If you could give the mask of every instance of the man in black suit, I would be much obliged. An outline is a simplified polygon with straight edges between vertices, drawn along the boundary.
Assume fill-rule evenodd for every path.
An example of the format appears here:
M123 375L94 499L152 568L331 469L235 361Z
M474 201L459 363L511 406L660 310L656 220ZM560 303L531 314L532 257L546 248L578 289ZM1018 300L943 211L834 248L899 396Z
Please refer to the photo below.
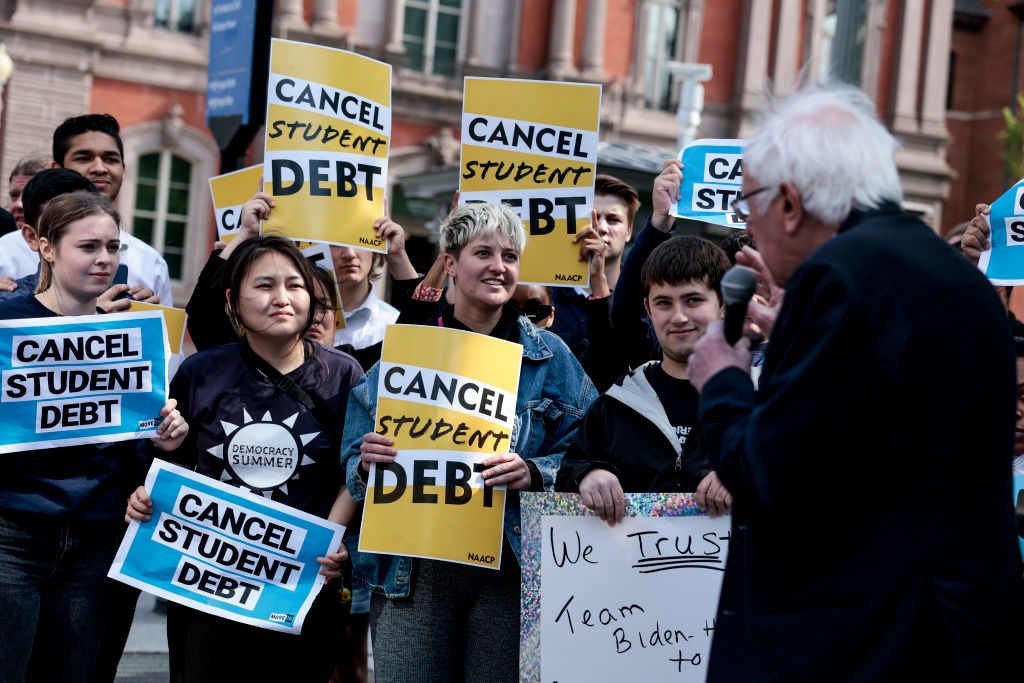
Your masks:
M690 380L699 388L703 439L715 470L734 497L733 535L712 649L708 681L773 681L998 680L1009 673L1021 640L1015 631L1021 570L1010 491L1015 402L1013 341L1005 313L986 279L920 221L900 210L901 189L893 157L895 142L877 119L873 103L859 90L847 87L802 91L780 105L745 149L743 193L735 209L749 215L746 224L777 284L785 287L784 301L771 337L757 393L751 384L745 340L733 348L725 342L720 322L710 326L690 360Z

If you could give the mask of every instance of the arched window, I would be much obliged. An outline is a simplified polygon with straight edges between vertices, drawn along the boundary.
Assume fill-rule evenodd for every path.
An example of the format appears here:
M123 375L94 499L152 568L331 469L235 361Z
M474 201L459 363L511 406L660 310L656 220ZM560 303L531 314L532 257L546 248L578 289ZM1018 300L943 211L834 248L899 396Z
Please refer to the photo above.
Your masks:
M182 305L187 301L209 252L214 233L211 218L210 195L206 181L217 172L218 148L209 133L191 127L181 120L181 112L174 108L163 120L148 121L122 130L126 161L124 182L119 197L124 229L150 244L163 255L168 265L175 303Z
M155 247L165 258L172 281L182 279L188 220L189 216L192 172L193 164L186 158L165 149L144 153L138 157L135 199L132 217L133 234Z

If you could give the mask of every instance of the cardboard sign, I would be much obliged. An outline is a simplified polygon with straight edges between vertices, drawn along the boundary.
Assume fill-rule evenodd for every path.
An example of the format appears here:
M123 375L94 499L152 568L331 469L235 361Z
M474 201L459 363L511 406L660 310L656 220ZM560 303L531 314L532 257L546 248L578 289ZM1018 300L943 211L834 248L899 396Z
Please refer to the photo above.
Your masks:
M376 463L370 468L359 546L360 551L432 558L500 569L505 495L505 485L485 486L481 474L486 455L508 452L515 415L522 347L513 343L465 331L413 325L390 325L386 330L379 370L376 432L394 439L399 455L394 463Z
M330 245L322 243L300 242L296 244L309 261L318 267L327 271L331 277L338 303L338 308L335 312L335 331L344 329L346 325L340 290L337 280L337 276L330 251Z
M276 206L262 227L294 239L329 243L386 253L386 241L376 237L372 223L384 214L391 129L390 66L355 53L279 39L272 40L264 163L265 191L275 198Z
M504 79L466 78L461 138L460 204L478 201L509 204L523 219L528 237L522 260L519 282L557 286L589 286L588 262L579 260L579 244L572 244L572 236L590 227L596 170L601 94L601 85Z
M184 340L187 327L187 312L182 309L136 301L132 300L129 308L129 312L148 311L158 311L163 315L168 336L170 354L168 364L167 377L172 379L185 356L184 351Z
M1024 284L1024 180L1020 180L990 205L990 213L984 217L991 230L991 248L980 255L978 267L993 284L1010 286Z
M681 197L672 215L735 228L745 228L745 223L741 222L730 204L742 195L742 163L744 140L702 139L695 141L680 151L678 158L683 163L683 178L680 190Z
M209 182L217 228L218 240L230 242L239 231L242 207L260 188L260 179L263 174L263 165L258 165L210 178Z
M156 311L56 318L0 320L0 398L4 427L0 434L0 454L61 446L120 441L155 436L167 394L167 361L169 353L164 315Z
M259 627L298 634L308 610L324 582L317 559L339 548L345 528L282 504L211 479L160 460L155 460L147 475L145 486L153 502L154 513L148 522L131 521L107 576L171 601L215 615Z
M578 494L549 494L521 494L523 543L523 614L521 620L521 681L564 682L601 680L704 681L730 537L730 517L709 518L698 510L691 494L626 494L627 514L622 523L611 528L581 504Z

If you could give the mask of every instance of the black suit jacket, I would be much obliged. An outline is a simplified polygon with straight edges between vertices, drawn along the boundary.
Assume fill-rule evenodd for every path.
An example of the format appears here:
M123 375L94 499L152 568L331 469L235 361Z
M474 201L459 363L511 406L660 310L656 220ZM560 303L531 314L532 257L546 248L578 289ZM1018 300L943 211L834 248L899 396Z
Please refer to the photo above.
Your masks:
M837 234L804 262L787 282L785 301L770 341L757 394L745 373L734 368L719 373L706 384L701 396L702 432L708 454L735 501L732 540L713 645L709 681L768 681L995 680L1010 657L1021 570L1010 493L1015 413L1015 361L1008 319L988 281L920 221L887 204L874 212L854 212Z

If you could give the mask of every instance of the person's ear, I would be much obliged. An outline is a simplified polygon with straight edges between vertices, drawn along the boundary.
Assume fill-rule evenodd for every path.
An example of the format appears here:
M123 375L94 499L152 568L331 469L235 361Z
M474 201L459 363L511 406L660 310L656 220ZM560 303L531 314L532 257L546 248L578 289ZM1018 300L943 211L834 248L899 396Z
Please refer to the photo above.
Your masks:
M54 249L47 238L40 238L37 242L37 247L41 258L51 264L55 261Z
M799 230L804 218L804 210L802 204L802 200L796 188L790 182L782 182L779 188L779 194L782 200L782 211L783 227L786 234L793 235Z
M28 245L34 252L39 250L37 233L31 225L24 223L21 229L21 234Z
M648 316L652 315L651 314L648 297L645 296L643 300L645 310Z
M452 254L446 253L443 256L443 265L447 275L454 280L456 276L457 259Z

